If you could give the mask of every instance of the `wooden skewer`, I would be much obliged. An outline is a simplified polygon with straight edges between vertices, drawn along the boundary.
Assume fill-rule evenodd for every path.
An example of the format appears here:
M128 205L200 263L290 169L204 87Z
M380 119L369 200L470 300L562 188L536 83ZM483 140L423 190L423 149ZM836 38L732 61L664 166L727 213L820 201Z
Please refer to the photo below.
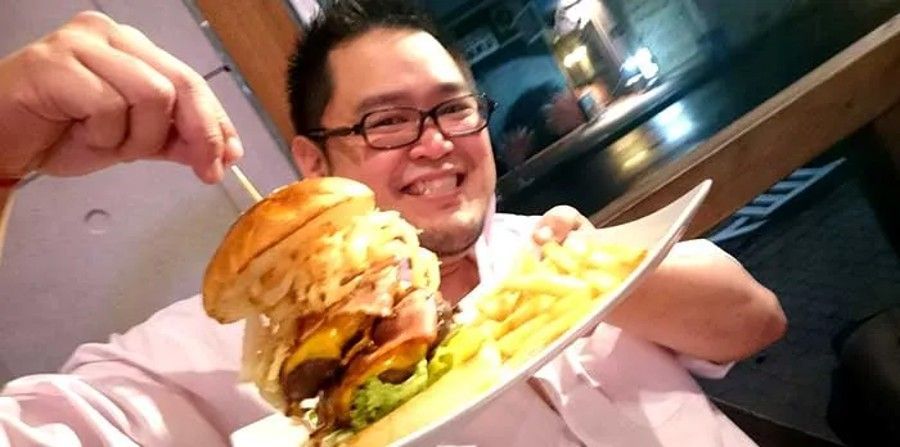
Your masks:
M240 168L236 165L232 165L230 168L234 174L241 186L255 202L259 202L263 197L256 188L250 181Z
M0 263L2 263L4 244L9 220L13 206L14 196L14 190L10 189L8 190L0 189L0 208Z

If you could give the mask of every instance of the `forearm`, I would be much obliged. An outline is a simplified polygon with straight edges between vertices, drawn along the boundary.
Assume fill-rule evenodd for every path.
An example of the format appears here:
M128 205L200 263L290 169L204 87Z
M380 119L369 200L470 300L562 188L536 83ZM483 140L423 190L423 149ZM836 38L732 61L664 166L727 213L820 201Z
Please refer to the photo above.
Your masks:
M646 281L614 310L607 321L633 334L680 352L704 359L723 363L748 357L781 337L785 329L786 322L784 314L774 294L756 281L739 264L713 245L705 241L689 241L672 252Z

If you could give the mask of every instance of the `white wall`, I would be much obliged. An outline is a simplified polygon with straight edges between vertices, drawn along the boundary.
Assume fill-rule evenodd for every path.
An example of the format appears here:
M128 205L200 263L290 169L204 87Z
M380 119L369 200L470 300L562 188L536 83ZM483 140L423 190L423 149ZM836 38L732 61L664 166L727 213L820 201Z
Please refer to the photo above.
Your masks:
M11 0L0 0L0 45L0 55L4 55L44 34L67 21L69 17L82 10L94 9L89 0L31 0L27 1Z
M56 370L80 342L105 340L110 333L123 331L168 304L197 293L207 260L239 210L224 187L202 185L187 168L160 163L137 162L76 179L40 178L18 192L0 271L0 383L23 374ZM206 75L224 64L181 0L40 0L34 1L0 0L0 54L4 55L62 24L79 10L99 8L117 20L138 27L161 46ZM209 81L238 128L248 154L240 164L263 193L296 178L288 161L231 74L222 71ZM84 221L93 210L94 220Z

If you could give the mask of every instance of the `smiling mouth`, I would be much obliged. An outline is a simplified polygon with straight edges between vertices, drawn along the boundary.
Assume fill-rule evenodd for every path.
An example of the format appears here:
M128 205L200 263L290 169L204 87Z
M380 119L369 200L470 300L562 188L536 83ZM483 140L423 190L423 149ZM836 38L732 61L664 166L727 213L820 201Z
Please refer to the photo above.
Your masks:
M418 181L412 183L401 190L403 193L414 196L427 197L441 196L451 194L457 192L460 187L463 183L465 179L465 174L456 174L444 176L434 179Z

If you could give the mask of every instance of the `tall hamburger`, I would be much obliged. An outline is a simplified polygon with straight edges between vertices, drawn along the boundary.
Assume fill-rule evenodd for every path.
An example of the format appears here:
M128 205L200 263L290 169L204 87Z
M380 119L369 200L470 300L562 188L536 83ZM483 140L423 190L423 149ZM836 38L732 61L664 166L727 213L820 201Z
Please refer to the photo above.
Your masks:
M427 389L455 363L446 341L455 337L458 347L476 342L458 342L466 337L449 336L450 310L439 293L439 261L433 253L419 246L416 229L394 212L377 210L372 191L358 182L338 177L304 180L278 190L243 214L231 228L208 266L202 287L206 313L224 324L246 319L242 377L255 383L264 399L289 416L302 416L314 402L317 439L339 430L361 431Z

